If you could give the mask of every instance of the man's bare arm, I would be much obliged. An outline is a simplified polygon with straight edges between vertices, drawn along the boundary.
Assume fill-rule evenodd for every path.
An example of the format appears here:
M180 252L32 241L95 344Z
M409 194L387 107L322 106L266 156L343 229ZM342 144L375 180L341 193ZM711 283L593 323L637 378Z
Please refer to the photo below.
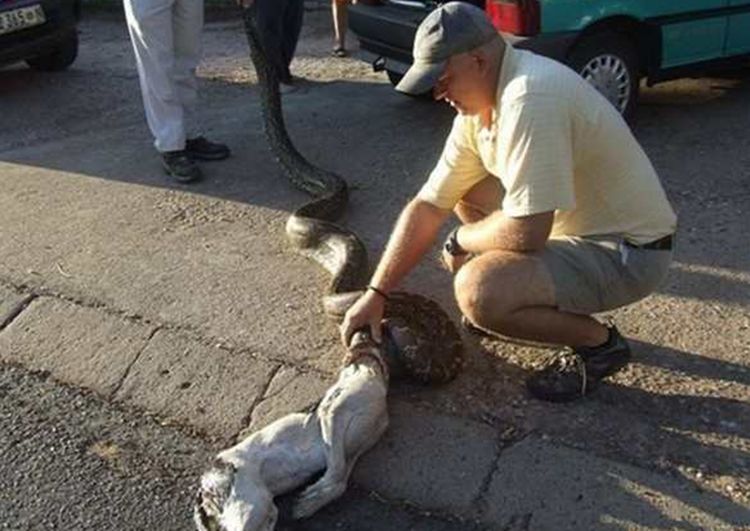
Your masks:
M459 230L458 241L461 247L470 252L479 253L491 250L503 250L519 252L526 252L539 251L543 249L551 231L554 215L553 211L521 217L508 217L501 211L497 211L477 222L465 225Z
M399 283L417 264L431 246L435 239L443 222L450 215L450 211L440 209L422 200L414 199L402 211L370 283L377 291L369 290L348 310L341 326L341 335L343 344L347 346L354 331L364 326L369 326L374 339L381 342L380 324L383 316L385 302L383 295L395 288Z
M419 199L413 199L403 210L397 222L381 259L371 280L371 284L386 292L394 289L405 276L412 270L431 247L442 225L450 214L449 210L442 209Z

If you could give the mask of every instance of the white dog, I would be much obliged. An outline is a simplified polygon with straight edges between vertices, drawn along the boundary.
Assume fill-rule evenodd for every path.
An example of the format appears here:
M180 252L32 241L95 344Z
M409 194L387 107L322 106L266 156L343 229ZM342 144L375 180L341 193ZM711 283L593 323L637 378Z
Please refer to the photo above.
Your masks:
M386 399L388 384L388 369L381 350L364 332L354 334L348 355L348 363L341 371L335 384L328 390L314 412L290 414L254 433L237 445L218 454L212 468L203 475L194 508L194 519L200 531L271 531L275 528L278 512L272 498L305 484L317 473L326 469L321 478L303 491L295 501L292 509L294 518L307 517L343 494L353 467L358 458L378 441L386 429L388 422Z

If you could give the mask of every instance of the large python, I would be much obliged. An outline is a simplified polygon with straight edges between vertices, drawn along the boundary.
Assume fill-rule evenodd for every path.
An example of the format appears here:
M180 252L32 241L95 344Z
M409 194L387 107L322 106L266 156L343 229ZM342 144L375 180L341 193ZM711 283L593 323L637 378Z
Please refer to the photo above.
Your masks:
M287 239L299 252L321 264L333 276L322 302L326 313L336 319L341 319L348 308L361 294L370 273L365 247L356 235L335 222L342 214L348 202L348 189L345 181L334 173L318 168L306 160L293 145L286 130L283 115L277 74L267 59L256 23L256 4L243 10L244 26L249 45L251 60L257 73L264 128L271 151L293 184L313 198L292 213L286 224ZM446 382L454 378L462 366L462 344L460 336L453 323L437 303L420 295L398 292L390 295L385 308L384 338L386 357L392 378L405 377L411 380L427 384Z

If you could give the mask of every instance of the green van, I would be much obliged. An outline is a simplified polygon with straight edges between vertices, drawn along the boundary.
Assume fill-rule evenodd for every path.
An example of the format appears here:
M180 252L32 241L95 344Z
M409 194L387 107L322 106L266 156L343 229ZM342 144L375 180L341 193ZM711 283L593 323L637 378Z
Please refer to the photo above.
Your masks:
M517 47L529 49L568 64L596 87L627 117L636 106L640 79L645 78L648 84L697 73L722 63L750 55L750 0L466 0L483 9L501 34ZM371 61L376 69L386 71L392 83L397 83L412 62L411 49L416 28L425 16L441 2L429 0L361 0L350 11L350 27L359 39L363 58Z

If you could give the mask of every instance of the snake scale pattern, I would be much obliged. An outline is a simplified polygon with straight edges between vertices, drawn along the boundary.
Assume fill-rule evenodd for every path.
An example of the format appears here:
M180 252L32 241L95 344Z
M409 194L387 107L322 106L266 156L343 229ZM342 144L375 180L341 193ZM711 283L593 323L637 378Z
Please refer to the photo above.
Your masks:
M366 249L360 239L352 232L335 222L345 211L348 200L347 182L336 174L319 168L307 161L294 146L286 130L283 115L277 75L266 58L255 18L257 8L256 4L243 10L243 19L250 50L250 57L257 73L264 129L272 153L293 185L310 195L312 199L293 212L286 224L287 239L297 251L319 263L331 274L331 281L323 298L323 305L327 315L340 321L348 308L362 293L370 274ZM416 294L397 292L390 295L385 307L384 348L391 376L426 384L444 383L453 379L461 369L463 364L461 337L452 321L436 302Z

